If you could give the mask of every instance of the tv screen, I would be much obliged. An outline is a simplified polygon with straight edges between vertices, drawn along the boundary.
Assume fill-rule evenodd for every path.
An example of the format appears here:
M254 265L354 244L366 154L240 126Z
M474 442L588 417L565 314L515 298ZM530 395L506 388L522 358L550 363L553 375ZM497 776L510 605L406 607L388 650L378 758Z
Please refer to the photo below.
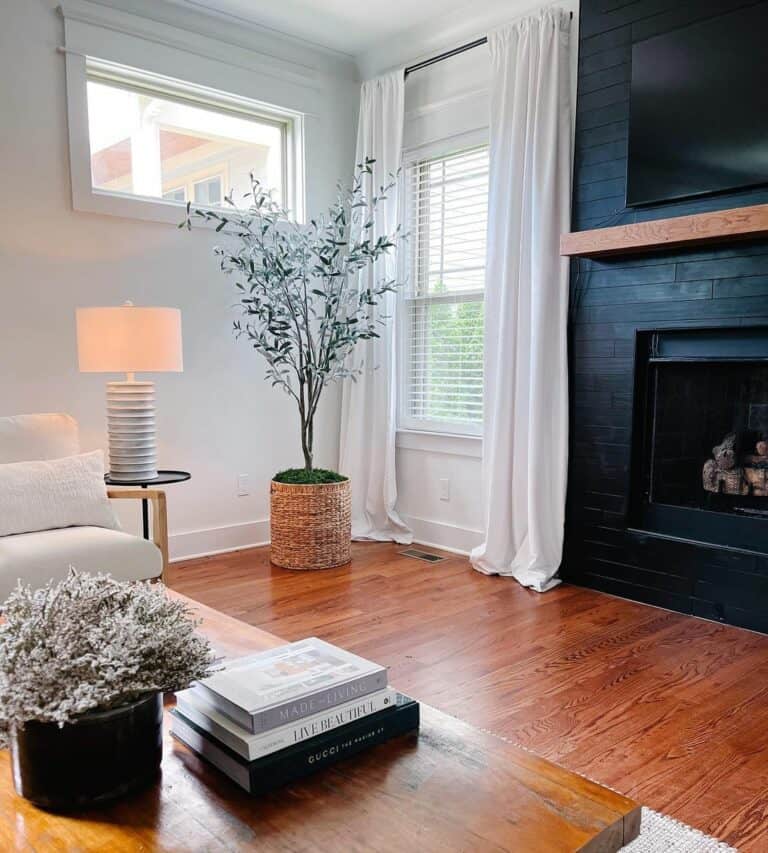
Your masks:
M627 192L626 204L630 206L700 195L768 183L768 2L762 2L633 44L632 63Z

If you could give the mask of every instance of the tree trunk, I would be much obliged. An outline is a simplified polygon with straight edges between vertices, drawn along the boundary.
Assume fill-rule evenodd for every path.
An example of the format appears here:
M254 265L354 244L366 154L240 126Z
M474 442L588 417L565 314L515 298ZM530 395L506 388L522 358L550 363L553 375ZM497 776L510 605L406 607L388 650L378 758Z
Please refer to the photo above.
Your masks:
M312 456L313 446L313 431L312 427L313 413L311 410L311 400L304 394L307 391L305 383L300 378L300 391L298 399L300 418L301 440L305 470L309 472L313 471L313 460Z
M309 471L313 471L313 433L311 417L309 420L302 419L301 430L302 449L304 457L305 470Z

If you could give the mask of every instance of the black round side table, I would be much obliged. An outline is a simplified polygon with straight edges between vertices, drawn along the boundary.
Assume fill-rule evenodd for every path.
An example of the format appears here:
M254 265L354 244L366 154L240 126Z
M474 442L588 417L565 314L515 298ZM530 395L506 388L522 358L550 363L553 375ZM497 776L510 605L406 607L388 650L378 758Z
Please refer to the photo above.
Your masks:
M188 472L175 470L159 470L157 477L144 480L128 480L117 478L113 478L109 473L105 474L105 482L108 485L121 486L138 486L144 489L153 486L166 485L186 481L190 479L192 475ZM149 540L149 524L148 499L142 500L142 523L143 537Z

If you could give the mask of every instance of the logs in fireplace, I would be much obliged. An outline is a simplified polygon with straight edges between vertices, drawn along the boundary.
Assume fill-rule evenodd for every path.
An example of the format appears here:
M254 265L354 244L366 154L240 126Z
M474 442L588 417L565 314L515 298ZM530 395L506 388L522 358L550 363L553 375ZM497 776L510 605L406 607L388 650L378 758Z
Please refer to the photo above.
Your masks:
M703 464L702 481L704 489L709 492L745 496L768 497L768 441L765 437L755 443L755 453L746 453L740 460L736 449L737 433L729 432L722 441L712 449L713 457Z

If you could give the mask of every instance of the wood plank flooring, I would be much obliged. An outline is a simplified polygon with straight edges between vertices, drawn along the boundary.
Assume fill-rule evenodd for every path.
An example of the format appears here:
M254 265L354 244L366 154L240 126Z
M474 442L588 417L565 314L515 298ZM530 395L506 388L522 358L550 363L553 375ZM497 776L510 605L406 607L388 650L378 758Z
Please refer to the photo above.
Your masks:
M355 544L352 568L314 572L292 572L270 567L267 547L173 564L168 585L197 600L289 640L315 635L390 666L392 684L415 697L724 840L748 853L768 853L768 637L565 585L543 595L523 589L512 580L482 575L470 569L465 558L450 555L434 565L398 555L399 547L388 543Z

